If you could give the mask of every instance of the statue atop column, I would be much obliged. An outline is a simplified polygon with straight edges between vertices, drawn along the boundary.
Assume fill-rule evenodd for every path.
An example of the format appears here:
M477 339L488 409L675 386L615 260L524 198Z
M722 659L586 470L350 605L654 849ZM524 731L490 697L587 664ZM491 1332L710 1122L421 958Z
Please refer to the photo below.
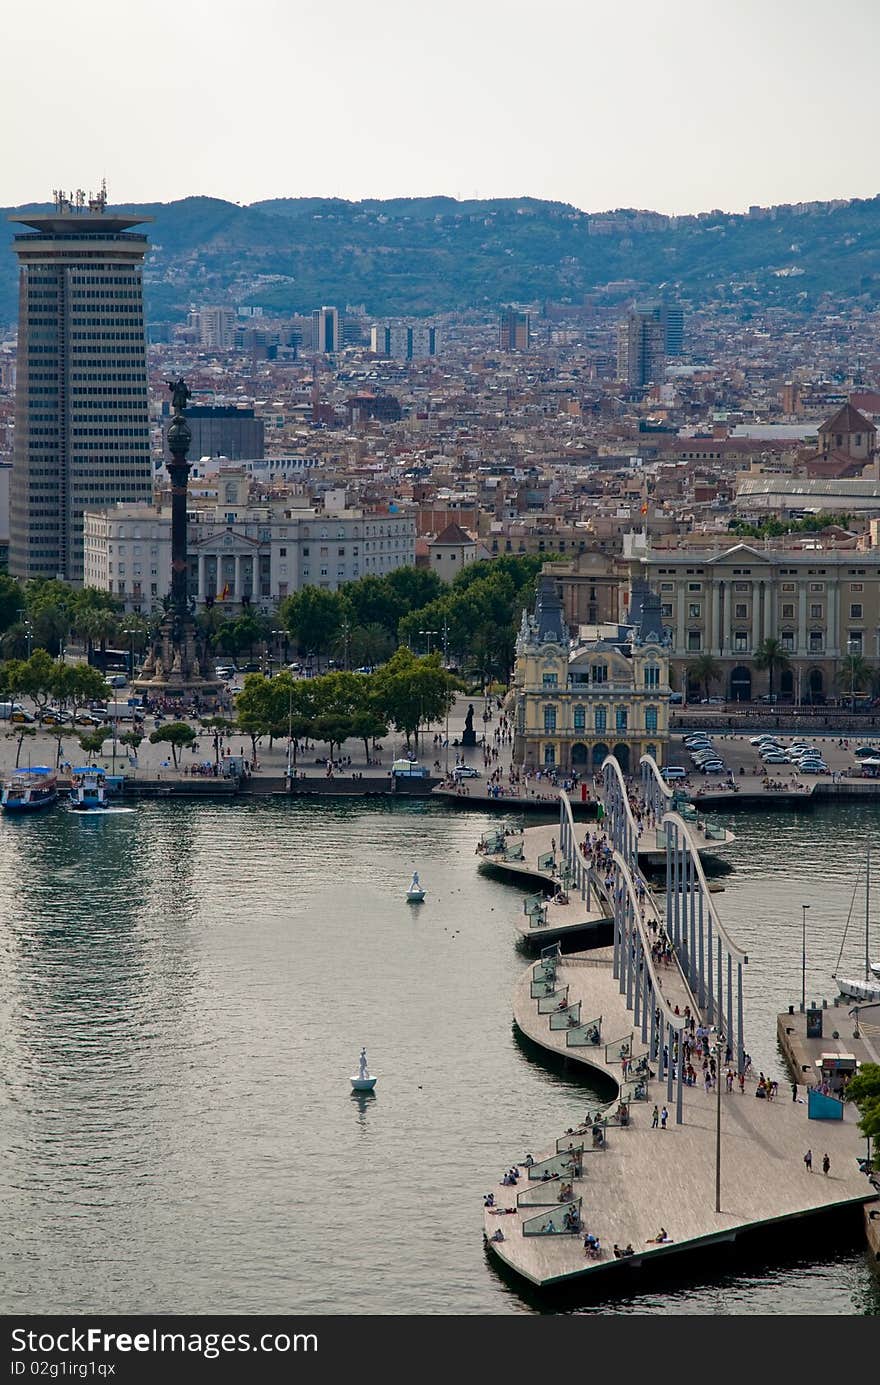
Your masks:
M175 380L165 380L166 384L172 392L172 407L176 415L183 415L187 402L192 396L192 392L188 387L183 377L179 377Z

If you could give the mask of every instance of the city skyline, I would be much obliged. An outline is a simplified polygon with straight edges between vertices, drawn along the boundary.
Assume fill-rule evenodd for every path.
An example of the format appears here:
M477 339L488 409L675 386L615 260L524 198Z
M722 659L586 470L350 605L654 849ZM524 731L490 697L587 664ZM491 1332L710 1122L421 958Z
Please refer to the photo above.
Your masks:
M114 204L206 195L246 204L278 196L377 197L445 195L462 199L527 196L565 202L590 212L630 206L675 214L875 195L854 134L871 129L871 84L852 81L845 63L828 67L828 16L817 0L783 0L771 9L743 0L733 16L709 13L695 0L677 0L659 16L646 0L635 0L614 16L564 0L549 0L538 28L525 4L486 0L477 10L453 0L436 29L400 0L365 11L344 0L329 14L308 0L293 12L275 0L253 0L246 32L229 0L207 7L199 0L159 1L138 31L105 0L85 0L75 15L58 0L47 0L47 38L34 35L17 12L8 20L15 60L2 101L11 125L27 110L28 138L8 149L0 199L7 207L45 198L51 188L107 178ZM869 46L880 25L868 0L844 0L838 25ZM327 101L327 63L333 67L333 101ZM38 60L41 78L34 101L33 71ZM377 89L391 93L391 102L374 100Z

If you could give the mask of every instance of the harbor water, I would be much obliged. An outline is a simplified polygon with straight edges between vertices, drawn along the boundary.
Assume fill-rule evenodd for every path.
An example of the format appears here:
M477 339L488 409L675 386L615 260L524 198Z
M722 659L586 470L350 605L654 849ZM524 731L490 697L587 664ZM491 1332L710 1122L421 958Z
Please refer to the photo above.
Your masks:
M482 1192L507 1165L572 1125L592 1095L579 1077L549 1070L511 1032L511 992L525 961L514 945L523 891L477 871L474 843L495 817L428 804L254 802L248 805L144 803L134 813L78 816L60 808L34 819L0 822L0 1310L9 1313L529 1313L540 1306L499 1277L481 1245ZM807 1000L828 996L855 877L880 809L842 806L795 813L738 813L725 820L737 835L717 903L726 924L751 957L746 974L747 1043L755 1069L785 1080L775 1041L775 1014L801 998L801 903L807 903ZM827 1257L816 1257L588 1306L587 1312L876 1314L880 1309L878 1276L858 1247ZM379 1079L374 1100L349 1092L362 1044ZM845 955L850 974L863 953L864 900L857 901ZM404 901L414 869L429 893L421 906Z

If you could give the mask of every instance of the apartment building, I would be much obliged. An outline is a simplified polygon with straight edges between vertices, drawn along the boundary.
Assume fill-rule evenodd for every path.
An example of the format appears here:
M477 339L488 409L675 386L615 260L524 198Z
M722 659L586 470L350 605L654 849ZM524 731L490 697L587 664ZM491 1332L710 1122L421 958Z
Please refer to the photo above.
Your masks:
M740 542L723 551L654 552L630 565L631 577L646 579L659 594L663 624L669 635L671 666L683 690L688 668L699 656L709 654L722 669L716 692L731 700L748 701L769 693L769 672L755 670L753 654L766 639L777 640L791 667L774 673L774 691L787 701L817 701L838 695L840 660L855 652L880 668L880 551L759 549Z
M534 615L524 614L514 671L515 715L514 761L528 769L551 768L591 773L612 753L626 773L636 769L640 755L648 753L662 764L668 738L669 678L669 650L661 627L659 602L642 581L634 586L629 625L595 626L572 646L556 579L548 572L539 577Z

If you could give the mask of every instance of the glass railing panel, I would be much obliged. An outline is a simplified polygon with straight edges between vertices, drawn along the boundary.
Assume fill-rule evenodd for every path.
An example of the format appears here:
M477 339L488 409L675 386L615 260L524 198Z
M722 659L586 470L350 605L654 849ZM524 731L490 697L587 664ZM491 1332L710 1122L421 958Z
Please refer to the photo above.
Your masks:
M565 1151L533 1164L526 1170L529 1182L544 1181L554 1178L580 1177L582 1170L582 1150L576 1150L572 1152Z
M546 1235L578 1235L582 1229L582 1220L581 1213L582 1199L578 1198L560 1205L551 1211L544 1211L533 1217L526 1219L522 1224L523 1236Z
M543 907L545 896L541 893L537 893L526 897L523 902L523 909L526 914Z
M524 849L521 843L520 845L509 847L504 849L504 857L507 862L520 862L524 861Z
M546 906L538 912L531 913L529 916L529 922L530 928L542 928L547 926L548 922L547 910Z
M538 1014L546 1014L566 1008L568 1004L569 986L567 985L554 991L548 996L538 998Z
M583 1152L584 1144L584 1134L566 1134L557 1138L556 1143L556 1149L557 1153Z
M548 852L538 856L537 861L537 869L541 871L552 871L554 864L554 856L552 852Z
M601 1016L600 1018L587 1021L582 1021L576 1026L569 1028L566 1038L567 1045L571 1047L580 1046L598 1047L601 1042Z
M610 1063L618 1062L624 1058L632 1057L633 1049L633 1031L605 1044L605 1062Z
M581 1006L581 1001L577 1001L563 1010L551 1013L549 1025L551 1030L567 1030L580 1024Z
M527 1207L548 1207L572 1201L573 1188L569 1179L559 1179L555 1178L545 1182L541 1181L526 1188L516 1195L516 1204L518 1208Z
M532 981L530 989L531 993L531 998L538 999L551 995L556 988L556 980L554 975L552 978L539 981Z
M561 948L560 943L556 942L541 949L540 958L545 962L553 957L558 960L561 956Z
M626 1101L648 1101L648 1082L643 1078L638 1078L633 1080L629 1080L623 1083L621 1087L621 1100Z

